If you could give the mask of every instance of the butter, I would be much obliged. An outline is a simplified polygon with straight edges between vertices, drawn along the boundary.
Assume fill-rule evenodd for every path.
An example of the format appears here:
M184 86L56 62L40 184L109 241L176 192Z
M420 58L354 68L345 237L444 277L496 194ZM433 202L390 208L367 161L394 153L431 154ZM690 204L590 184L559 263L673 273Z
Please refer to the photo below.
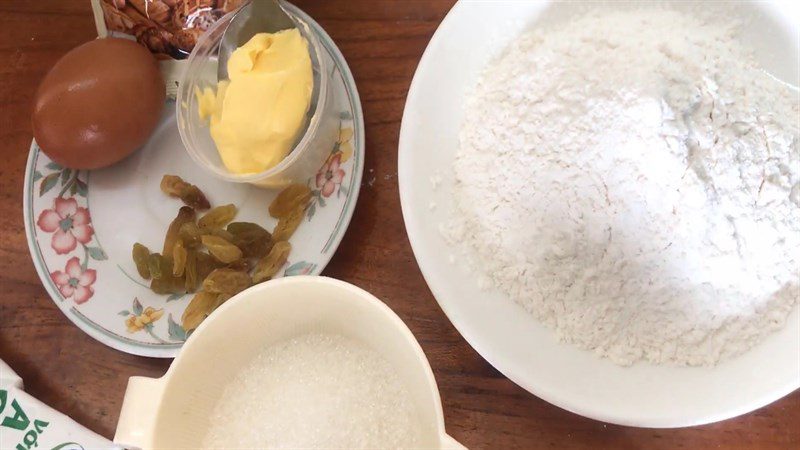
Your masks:
M210 88L195 91L201 119L209 121L210 132L225 166L231 172L239 174L257 173L275 167L290 152L304 127L313 89L313 78L311 61L306 41L296 28L273 33L258 33L231 54L227 64L229 80L219 82L216 91Z

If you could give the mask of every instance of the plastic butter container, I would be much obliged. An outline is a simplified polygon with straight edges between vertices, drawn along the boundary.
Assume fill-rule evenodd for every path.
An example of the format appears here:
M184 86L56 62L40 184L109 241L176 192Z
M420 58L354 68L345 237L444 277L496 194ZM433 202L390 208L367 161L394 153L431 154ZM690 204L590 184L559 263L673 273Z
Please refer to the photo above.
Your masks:
M222 44L222 38L234 20L243 21L252 13L251 5L246 5L235 14L228 14L217 21L201 36L189 57L177 91L176 112L179 133L188 153L193 160L210 174L225 181L239 183L249 183L263 188L278 189L293 183L304 183L319 170L328 156L338 136L340 119L337 104L337 90L333 88L335 64L321 43L317 32L300 17L289 10L286 11L298 25L298 29L308 43L312 66L314 86L305 129L289 154L278 164L262 172L247 174L236 174L228 171L221 159L207 123L199 116L199 104L195 92L209 87L216 90L218 83L218 57Z

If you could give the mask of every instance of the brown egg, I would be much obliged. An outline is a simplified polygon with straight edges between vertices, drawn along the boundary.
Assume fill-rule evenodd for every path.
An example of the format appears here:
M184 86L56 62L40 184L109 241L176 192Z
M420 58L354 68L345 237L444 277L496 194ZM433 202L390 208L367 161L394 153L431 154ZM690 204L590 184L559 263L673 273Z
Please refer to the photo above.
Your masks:
M165 99L165 87L156 59L143 47L132 41L116 38L106 38L92 41L73 49L57 62L43 80L36 94L32 122L34 138L45 153L58 164L75 169L95 169L110 165L124 158L144 144L158 123Z

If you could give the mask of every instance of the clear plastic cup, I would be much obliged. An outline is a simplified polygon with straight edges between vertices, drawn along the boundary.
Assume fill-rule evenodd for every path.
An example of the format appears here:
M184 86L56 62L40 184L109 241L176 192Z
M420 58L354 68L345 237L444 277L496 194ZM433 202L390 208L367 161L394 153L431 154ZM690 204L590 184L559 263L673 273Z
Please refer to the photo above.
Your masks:
M323 164L337 138L339 121L336 106L336 93L332 77L335 66L327 52L321 45L316 32L301 18L287 11L298 25L299 30L308 43L312 64L314 87L304 129L293 148L279 164L262 172L247 174L232 173L224 165L211 135L208 123L199 116L196 88L202 90L207 87L216 90L218 81L217 76L218 56L223 36L236 16L235 26L251 13L251 7L247 5L238 11L230 13L219 20L201 36L189 57L179 83L176 105L177 122L182 141L191 158L204 169L216 177L230 182L247 183L266 188L280 188L292 183L305 183Z

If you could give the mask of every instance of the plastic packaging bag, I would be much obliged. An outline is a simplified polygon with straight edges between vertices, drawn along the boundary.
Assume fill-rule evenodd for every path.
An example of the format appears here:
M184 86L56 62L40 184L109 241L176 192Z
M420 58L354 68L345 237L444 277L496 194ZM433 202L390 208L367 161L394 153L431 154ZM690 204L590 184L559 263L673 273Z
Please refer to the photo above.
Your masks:
M66 416L49 407L24 391L22 380L10 367L0 360L0 449L32 450L37 449L80 450L121 449L110 441L85 428Z
M202 33L221 17L245 4L247 0L91 0L99 37L124 37L136 40L150 50L161 62L162 72L165 78L168 97L174 98L176 91L177 81L181 71L181 61L188 56Z

